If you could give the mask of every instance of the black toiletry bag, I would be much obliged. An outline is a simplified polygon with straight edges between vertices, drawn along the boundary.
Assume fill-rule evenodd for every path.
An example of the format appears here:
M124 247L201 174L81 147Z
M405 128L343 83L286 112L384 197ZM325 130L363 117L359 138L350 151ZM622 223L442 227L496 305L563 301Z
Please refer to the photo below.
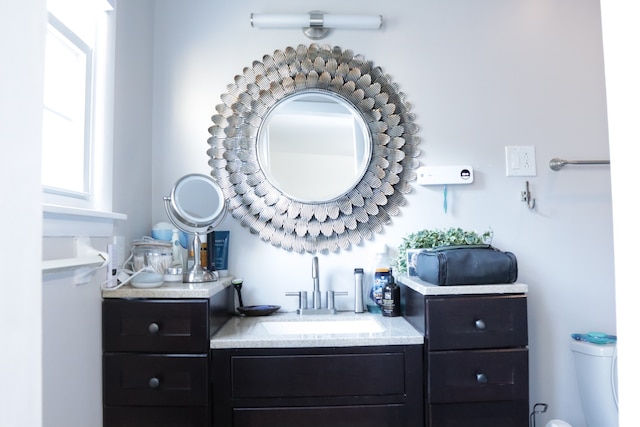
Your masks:
M439 286L458 285L503 284L514 283L517 279L518 272L516 256L512 253L501 251L489 245L464 245L462 246L448 246L423 250L414 255L413 263L417 276L423 280Z

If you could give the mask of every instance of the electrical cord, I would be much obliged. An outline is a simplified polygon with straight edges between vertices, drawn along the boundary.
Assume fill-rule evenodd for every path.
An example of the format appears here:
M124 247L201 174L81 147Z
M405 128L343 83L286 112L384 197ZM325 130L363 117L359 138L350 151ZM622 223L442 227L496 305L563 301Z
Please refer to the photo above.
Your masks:
M124 285L130 282L133 278L142 273L147 272L155 272L150 266L146 266L139 270L135 272L129 269L124 268L128 264L131 262L133 255L132 253L123 264L123 268L121 269L117 271L115 279L119 282L116 286L105 286L113 280L113 277L108 279L101 284L102 290L112 291L118 289Z
M530 413L529 426L530 427L536 427L536 420L535 416L538 414L541 414L546 412L548 408L548 404L544 403L537 403L535 404L534 404L532 412Z

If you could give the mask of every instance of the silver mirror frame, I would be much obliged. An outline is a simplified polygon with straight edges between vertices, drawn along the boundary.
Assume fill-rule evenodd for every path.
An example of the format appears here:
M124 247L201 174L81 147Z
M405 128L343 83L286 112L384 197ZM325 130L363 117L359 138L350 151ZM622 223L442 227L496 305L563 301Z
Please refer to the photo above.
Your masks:
M278 50L247 67L227 87L227 92L221 95L222 104L216 106L216 114L212 116L208 154L213 176L222 189L233 217L264 241L286 250L302 253L335 252L369 240L397 215L406 203L404 195L413 190L409 182L416 179L420 140L415 118L398 87L382 70L362 56L336 46L310 44ZM366 172L352 190L329 202L303 203L287 197L268 181L258 162L256 144L259 128L271 108L284 97L307 89L324 90L341 95L360 112L372 135L372 156Z

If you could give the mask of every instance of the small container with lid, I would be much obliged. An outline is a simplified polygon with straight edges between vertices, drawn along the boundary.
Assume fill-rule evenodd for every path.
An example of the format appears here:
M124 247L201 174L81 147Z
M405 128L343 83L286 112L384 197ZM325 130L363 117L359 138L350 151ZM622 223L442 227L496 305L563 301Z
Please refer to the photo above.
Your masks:
M131 250L132 256L132 265L135 272L139 271L143 269L149 270L159 274L164 275L167 269L173 265L173 259L172 246L170 242L147 240L135 241Z
M175 267L170 267L166 269L164 276L164 281L167 282L182 282L183 280L183 268L174 266Z
M364 271L363 268L355 268L354 271L355 288L354 291L355 296L354 305L354 313L364 313L363 292L363 275Z

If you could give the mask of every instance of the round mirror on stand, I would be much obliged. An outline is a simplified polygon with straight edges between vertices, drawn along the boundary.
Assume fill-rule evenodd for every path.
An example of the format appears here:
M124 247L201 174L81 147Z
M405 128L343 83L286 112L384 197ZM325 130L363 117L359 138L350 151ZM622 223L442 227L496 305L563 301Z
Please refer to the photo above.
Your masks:
M217 272L205 269L200 262L201 234L207 235L222 221L226 213L226 203L224 195L221 189L211 177L200 174L188 174L179 179L172 188L170 196L164 196L164 202L165 210L171 222L179 229L185 232L193 234L192 247L194 258L194 265L183 273L183 283L194 283L209 282L217 280Z

